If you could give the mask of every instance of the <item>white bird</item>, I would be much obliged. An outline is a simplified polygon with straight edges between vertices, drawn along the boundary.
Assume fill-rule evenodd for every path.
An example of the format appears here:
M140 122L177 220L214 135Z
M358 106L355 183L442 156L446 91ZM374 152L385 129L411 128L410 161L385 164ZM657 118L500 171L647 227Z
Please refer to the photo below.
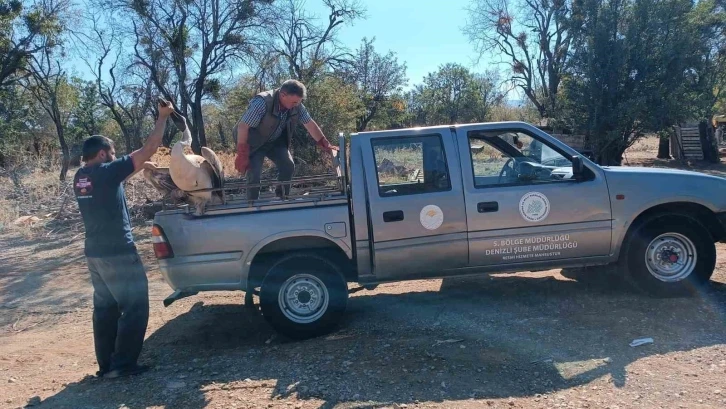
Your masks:
M189 155L184 153L184 147L191 145L191 133L184 117L175 112L171 116L175 124L183 133L183 138L174 145L171 152L171 159L169 168L159 168L150 162L144 171L145 178L164 194L172 193L172 197L176 199L186 199L195 206L195 215L204 215L207 203L222 203L222 195L221 191L212 191L198 192L200 190L221 188L224 179L223 166L214 152L206 147L201 147L201 156L193 154Z

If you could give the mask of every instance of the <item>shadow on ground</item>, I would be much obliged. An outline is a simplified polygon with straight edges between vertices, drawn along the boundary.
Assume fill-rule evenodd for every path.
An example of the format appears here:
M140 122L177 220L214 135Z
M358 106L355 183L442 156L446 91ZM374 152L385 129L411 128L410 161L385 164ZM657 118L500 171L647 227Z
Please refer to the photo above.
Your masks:
M112 381L87 379L70 385L42 403L55 408L78 407L81 402L88 407L143 408L148 406L202 408L212 403L245 407L244 398L251 404L294 396L325 409L336 406L373 408L397 403L434 402L532 396L583 385L603 376L619 388L627 384L626 367L639 359L656 354L690 350L726 343L726 285L714 281L711 289L692 298L655 299L628 291L613 280L583 282L512 276L444 280L439 291L401 293L352 296L345 322L335 333L301 343L277 338L265 343L274 335L258 312L240 306L195 304L189 311L168 322L147 338L143 359L155 365L154 371L134 378ZM656 343L635 348L628 346L633 338L652 337Z
M59 313L83 306L89 306L92 299L92 289L83 250L83 238L78 238L76 234L69 233L54 236L52 241L43 235L36 237L26 237L8 234L1 236L3 250L0 254L0 328L14 321L19 317L42 311ZM135 231L134 234L140 250L147 251L142 242L149 239L145 231L140 234Z

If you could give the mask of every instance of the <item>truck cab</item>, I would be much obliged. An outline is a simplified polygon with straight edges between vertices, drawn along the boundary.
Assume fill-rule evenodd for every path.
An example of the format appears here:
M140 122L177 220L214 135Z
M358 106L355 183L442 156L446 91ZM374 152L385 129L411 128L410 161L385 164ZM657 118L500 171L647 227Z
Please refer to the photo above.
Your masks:
M438 127L357 134L351 137L351 156L359 155L358 160L351 160L352 196L353 208L367 208L368 212L355 213L355 242L360 276L382 281L455 275L486 271L536 269L554 266L599 264L609 262L613 247L612 216L608 186L603 169L579 156L577 152L534 127L524 123L501 123Z

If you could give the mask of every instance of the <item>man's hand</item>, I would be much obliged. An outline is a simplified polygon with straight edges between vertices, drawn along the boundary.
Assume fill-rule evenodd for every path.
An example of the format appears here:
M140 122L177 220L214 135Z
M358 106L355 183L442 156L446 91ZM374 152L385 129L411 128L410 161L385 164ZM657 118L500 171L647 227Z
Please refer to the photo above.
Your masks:
M323 135L316 143L316 145L327 152L338 151L339 149L337 146L331 145L327 139Z
M239 143L237 147L237 156L235 160L235 169L237 170L244 176L245 173L249 166L249 153L250 155L249 146L247 143Z
M158 102L159 116L165 118L169 117L173 112L174 114L174 109L172 103L161 98L158 98Z
M130 154L132 160L134 165L134 173L138 172L143 169L144 163L150 160L161 144L166 122L168 118L174 110L171 102L158 98L158 103L159 115L156 121L154 129L147 139L143 146Z
M158 169L158 165L155 162L147 161L145 163L144 161L143 168L145 170L153 170L151 171Z
M316 145L325 151L330 152L339 150L340 149L336 146L331 145L324 135L322 131L318 125L314 120L310 120L309 122L304 124L304 126L311 136L316 142Z

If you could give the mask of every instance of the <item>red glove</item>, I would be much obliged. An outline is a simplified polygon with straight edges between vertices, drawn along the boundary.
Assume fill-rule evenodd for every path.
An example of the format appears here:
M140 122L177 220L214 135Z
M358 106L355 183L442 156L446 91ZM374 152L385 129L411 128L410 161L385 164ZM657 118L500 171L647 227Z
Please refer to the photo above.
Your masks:
M338 150L338 148L334 146L331 145L327 139L323 136L320 140L318 140L316 144L324 150L328 152L332 152L334 150Z
M235 168L243 175L244 175L249 165L249 156L250 154L249 145L245 143L246 144L238 144L237 149L237 156L235 160Z

